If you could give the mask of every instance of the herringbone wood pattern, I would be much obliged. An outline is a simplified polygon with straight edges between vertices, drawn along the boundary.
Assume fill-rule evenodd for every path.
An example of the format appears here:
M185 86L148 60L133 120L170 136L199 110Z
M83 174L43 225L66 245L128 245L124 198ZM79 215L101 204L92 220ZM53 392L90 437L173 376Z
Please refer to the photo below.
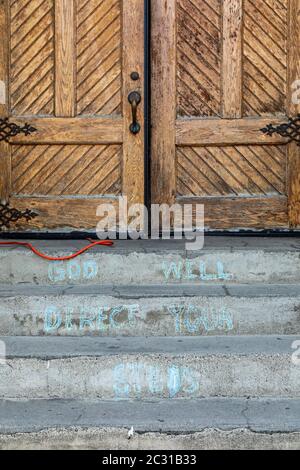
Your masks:
M245 195L249 196L258 195L286 194L287 189L286 179L287 151L286 147L264 146L233 146L231 147L183 147L177 149L177 192L179 196L240 196Z
M53 13L54 5L53 0L39 0L35 1L21 0L10 0L10 14L11 20L10 25L11 63L10 68L11 86L11 109L14 114L23 115L29 114L34 115L52 115L54 112L54 28Z
M33 146L13 146L12 163L12 170L13 180L12 185L14 194L35 195L54 195L58 196L67 195L118 195L121 191L121 169L122 147L118 145L103 146L97 145L41 145Z
M77 108L78 114L89 115L104 115L121 114L122 92L122 81L121 18L121 5L120 0L77 0Z
M177 0L177 111L179 116L220 116L221 108L221 3L217 0Z
M287 16L288 6L288 0L272 1L274 0L245 0L244 5L244 94L244 115L251 116L269 114L276 112L286 112L287 83L287 48L288 26Z

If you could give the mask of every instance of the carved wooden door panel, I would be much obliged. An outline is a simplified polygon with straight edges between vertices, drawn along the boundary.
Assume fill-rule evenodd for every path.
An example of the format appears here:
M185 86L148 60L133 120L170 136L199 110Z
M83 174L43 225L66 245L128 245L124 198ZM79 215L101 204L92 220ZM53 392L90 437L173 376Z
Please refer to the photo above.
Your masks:
M29 209L38 214L32 221L21 220L11 228L21 230L88 230L95 229L97 221L96 208L101 202L117 204L119 195L128 195L129 202L144 203L144 179L143 175L144 155L143 103L139 106L137 118L141 127L140 132L134 136L129 129L132 119L132 109L128 99L129 92L136 91L143 95L144 67L144 8L141 0L0 0L0 68L1 94L0 117L22 126L27 123L37 130L29 135L21 133L0 144L0 184L1 200L20 210ZM133 71L138 73L134 81L131 76Z
M279 134L265 135L260 130L270 124L277 126L300 113L299 96L295 91L300 75L300 0L164 0L152 0L152 68L153 72L152 101L153 147L152 162L152 194L154 203L204 203L206 226L211 229L276 229L300 227L300 148Z

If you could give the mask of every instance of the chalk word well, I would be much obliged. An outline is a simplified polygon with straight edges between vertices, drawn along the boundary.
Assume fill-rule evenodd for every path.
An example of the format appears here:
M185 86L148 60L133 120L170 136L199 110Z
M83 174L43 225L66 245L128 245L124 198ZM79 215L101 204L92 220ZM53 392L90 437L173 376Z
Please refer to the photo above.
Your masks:
M187 260L184 262L174 262L168 263L164 262L162 267L162 271L164 275L165 281L173 281L171 280L180 281L184 280L189 281L194 281L198 280L205 281L215 281L219 280L226 281L233 279L233 275L225 271L224 265L221 261L217 262L215 272L209 273L207 269L207 263L203 261L197 263L191 260Z
M159 365L153 365L142 362L128 362L117 365L114 369L114 391L116 399L121 399L140 398L145 394L150 394L154 397L161 397L167 393L170 398L175 398L184 395L192 396L198 392L199 388L199 380L195 371L187 367L172 364L168 367L164 367Z
M96 261L92 260L88 260L79 262L78 260L74 260L67 262L61 261L50 263L48 271L48 277L50 281L56 283L64 281L71 281L92 280L96 278L98 273L98 265Z

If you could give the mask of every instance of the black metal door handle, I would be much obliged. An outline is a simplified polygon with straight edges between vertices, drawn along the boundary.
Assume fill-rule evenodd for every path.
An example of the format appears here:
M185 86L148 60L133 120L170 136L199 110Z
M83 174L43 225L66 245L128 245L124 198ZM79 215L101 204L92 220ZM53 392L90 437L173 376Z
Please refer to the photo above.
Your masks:
M140 93L135 91L136 92L131 92L128 97L128 100L131 105L132 109L132 122L130 126L130 132L135 135L139 133L141 129L141 127L137 120L137 112L138 106L141 102L142 98Z

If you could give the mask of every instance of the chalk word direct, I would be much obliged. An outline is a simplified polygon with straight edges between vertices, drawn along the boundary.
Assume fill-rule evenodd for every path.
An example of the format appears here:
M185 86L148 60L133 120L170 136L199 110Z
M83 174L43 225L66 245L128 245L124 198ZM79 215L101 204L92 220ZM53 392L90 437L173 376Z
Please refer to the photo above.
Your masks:
M56 283L64 281L73 281L88 280L92 280L96 278L98 273L98 264L93 260L89 260L80 262L76 260L73 260L69 262L60 261L49 264L48 276L50 281Z
M141 362L134 362L132 363L121 363L114 368L114 390L116 399L141 398L143 394L150 394L153 396L162 397L166 392L170 398L175 398L179 396L186 395L192 396L198 392L199 388L199 380L195 371L190 368L171 364L168 368L158 365L151 365Z
M72 308L67 309L66 313L62 313L58 307L54 306L50 306L46 309L44 317L44 331L47 333L51 333L63 328L68 332L80 331L101 332L105 331L109 329L117 330L126 324L129 328L133 328L139 311L139 305L120 305L122 306L110 307L103 307L91 308L87 311L84 307L79 307L79 317L75 318L74 311Z
M222 262L217 262L216 267L216 272L212 273L207 273L207 262L201 261L198 263L188 260L184 262L163 263L162 270L166 281L176 280L177 281L185 280L190 281L200 280L205 281L209 281L220 280L225 281L233 279L233 275L225 271L224 266Z
M186 306L180 305L173 305L168 307L168 311L175 319L175 325L176 333L186 333L192 334L199 333L204 330L206 333L220 330L226 332L232 331L234 328L234 322L233 315L224 308L219 311L212 309L202 309L195 305L190 304Z

